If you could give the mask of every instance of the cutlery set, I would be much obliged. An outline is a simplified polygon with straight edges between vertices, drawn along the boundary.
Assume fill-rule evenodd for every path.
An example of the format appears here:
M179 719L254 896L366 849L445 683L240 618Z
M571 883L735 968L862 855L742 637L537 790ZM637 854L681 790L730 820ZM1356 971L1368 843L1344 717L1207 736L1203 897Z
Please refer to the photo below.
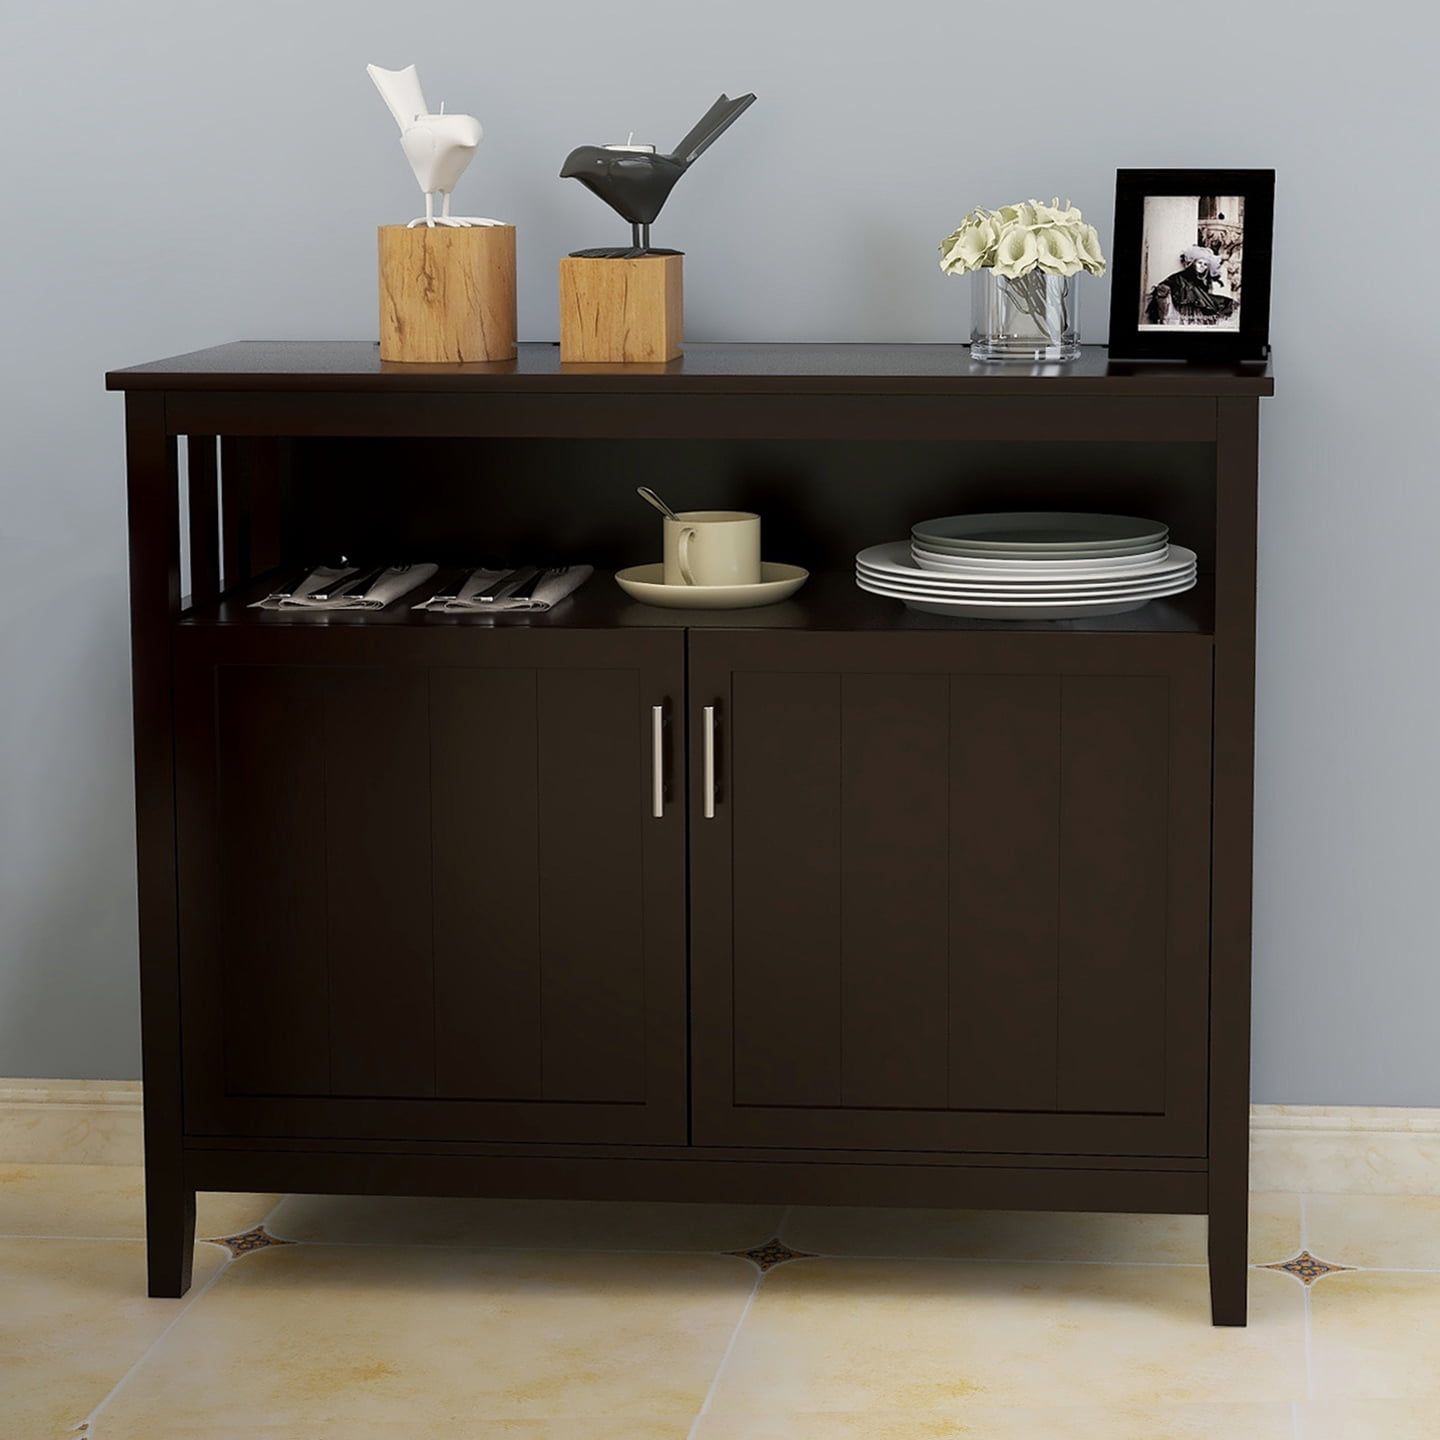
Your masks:
M454 613L508 613L546 610L577 588L591 572L590 567L562 565L545 568L530 565L499 571L483 568L469 572L454 593L438 593L417 608Z
M361 565L342 555L304 570L289 587L274 590L255 604L255 608L294 610L382 610L420 587L438 572L436 564ZM562 565L546 567L531 564L504 568L475 568L462 572L458 585L444 588L414 607L418 609L471 614L544 612L570 594L592 574L591 566Z

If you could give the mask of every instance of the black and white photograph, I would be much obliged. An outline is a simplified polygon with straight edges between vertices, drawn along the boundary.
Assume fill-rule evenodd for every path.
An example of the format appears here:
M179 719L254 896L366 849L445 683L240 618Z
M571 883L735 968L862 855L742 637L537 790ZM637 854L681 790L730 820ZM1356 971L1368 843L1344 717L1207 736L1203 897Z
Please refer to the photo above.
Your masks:
M1122 170L1117 173L1115 223L1113 232L1110 349L1115 358L1192 360L1212 363L1263 358L1268 350L1274 179L1273 170Z
M1211 328L1236 331L1240 327L1244 228L1244 196L1171 196L1145 197L1141 263L1139 327L1143 330L1175 328Z

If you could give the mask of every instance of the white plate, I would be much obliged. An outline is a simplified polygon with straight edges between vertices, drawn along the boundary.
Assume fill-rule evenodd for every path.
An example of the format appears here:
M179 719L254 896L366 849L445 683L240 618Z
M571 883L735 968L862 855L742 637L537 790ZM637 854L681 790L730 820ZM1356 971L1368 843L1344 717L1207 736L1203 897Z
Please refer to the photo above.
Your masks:
M1095 601L1132 595L1170 593L1177 587L1190 588L1197 582L1194 571L1143 584L1104 587L1100 589L1071 589L1010 591L973 588L941 588L921 583L891 579L857 569L856 581L864 587L879 586L896 593L920 595L936 599L989 601L998 603L1037 604Z
M630 567L616 573L615 579L625 593L644 603L671 608L708 609L730 609L756 607L777 603L793 595L809 577L809 572L797 566L762 561L760 584L746 585L702 586L668 585L663 582L664 566L660 563Z
M986 592L1022 598L1031 594L1075 593L1080 594L1146 587L1196 573L1195 565L1170 567L1160 572L1147 572L1131 576L1066 581L1049 577L1026 581L979 579L923 570L901 573L885 567L877 567L857 561L856 570L888 583L934 589L943 593Z
M912 543L920 543L933 552L960 558L979 559L1024 560L1103 559L1153 553L1161 547L1161 543L1153 541L1119 544L1112 546L1055 547L1039 546L1035 547L1011 546L983 549L961 544L948 544L937 541L917 541L912 536Z
M1133 567L1113 576L1090 572L1070 578L1045 571L1033 576L948 572L919 567L906 541L894 541L861 550L856 557L857 566L883 577L946 588L998 587L1010 590L1063 587L1068 588L1107 583L1143 583L1193 571L1197 562L1196 553L1178 544L1169 546L1164 560L1147 567Z
M1184 570L1178 575L1169 575L1161 580L1149 580L1141 585L1113 585L1061 586L1057 589L1003 590L981 585L951 586L926 585L918 580L899 580L856 567L855 579L884 586L891 590L901 590L908 595L923 595L942 600L1004 600L1020 605L1067 600L1101 600L1122 595L1149 595L1181 584L1188 588L1195 583L1195 570Z
M856 580L859 588L873 594L902 601L910 608L920 612L960 618L1015 619L1069 619L1123 614L1140 608L1154 600L1191 589L1194 582L1176 583L1155 593L1081 601L1034 601L1027 603L1001 601L937 599L879 585L873 582Z
M1033 557L1014 559L986 559L948 554L927 549L917 542L911 541L910 556L921 569L996 577L1052 575L1065 577L1114 574L1118 575L1162 563L1169 558L1167 544L1133 555L1093 558L1074 558L1052 559Z
M911 537L946 550L960 549L979 554L1015 551L1073 553L1113 553L1152 546L1168 538L1168 527L1162 523L1137 517L1075 512L1041 512L1035 511L954 515L920 522L912 527Z

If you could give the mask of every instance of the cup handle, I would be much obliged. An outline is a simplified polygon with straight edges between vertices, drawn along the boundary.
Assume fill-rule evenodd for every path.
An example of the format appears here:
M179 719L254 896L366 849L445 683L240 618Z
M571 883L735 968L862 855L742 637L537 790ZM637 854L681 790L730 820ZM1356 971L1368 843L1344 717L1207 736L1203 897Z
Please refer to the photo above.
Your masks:
M689 562L689 551L690 543L696 532L693 527L687 527L680 532L677 548L677 560L680 573L684 584L692 586L696 584Z

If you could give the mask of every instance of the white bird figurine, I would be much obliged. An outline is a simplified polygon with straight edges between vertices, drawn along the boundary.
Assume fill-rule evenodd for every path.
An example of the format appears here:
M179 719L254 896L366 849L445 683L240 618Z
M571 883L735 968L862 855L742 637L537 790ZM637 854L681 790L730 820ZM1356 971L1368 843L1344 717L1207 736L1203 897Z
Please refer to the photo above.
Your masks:
M366 69L399 126L402 147L426 199L426 214L409 222L409 229L419 225L460 227L501 225L505 222L481 217L450 215L451 192L473 157L484 132L477 118L466 114L445 114L443 101L439 113L429 113L414 64L392 71L370 64ZM441 215L434 214L434 195L442 195Z

